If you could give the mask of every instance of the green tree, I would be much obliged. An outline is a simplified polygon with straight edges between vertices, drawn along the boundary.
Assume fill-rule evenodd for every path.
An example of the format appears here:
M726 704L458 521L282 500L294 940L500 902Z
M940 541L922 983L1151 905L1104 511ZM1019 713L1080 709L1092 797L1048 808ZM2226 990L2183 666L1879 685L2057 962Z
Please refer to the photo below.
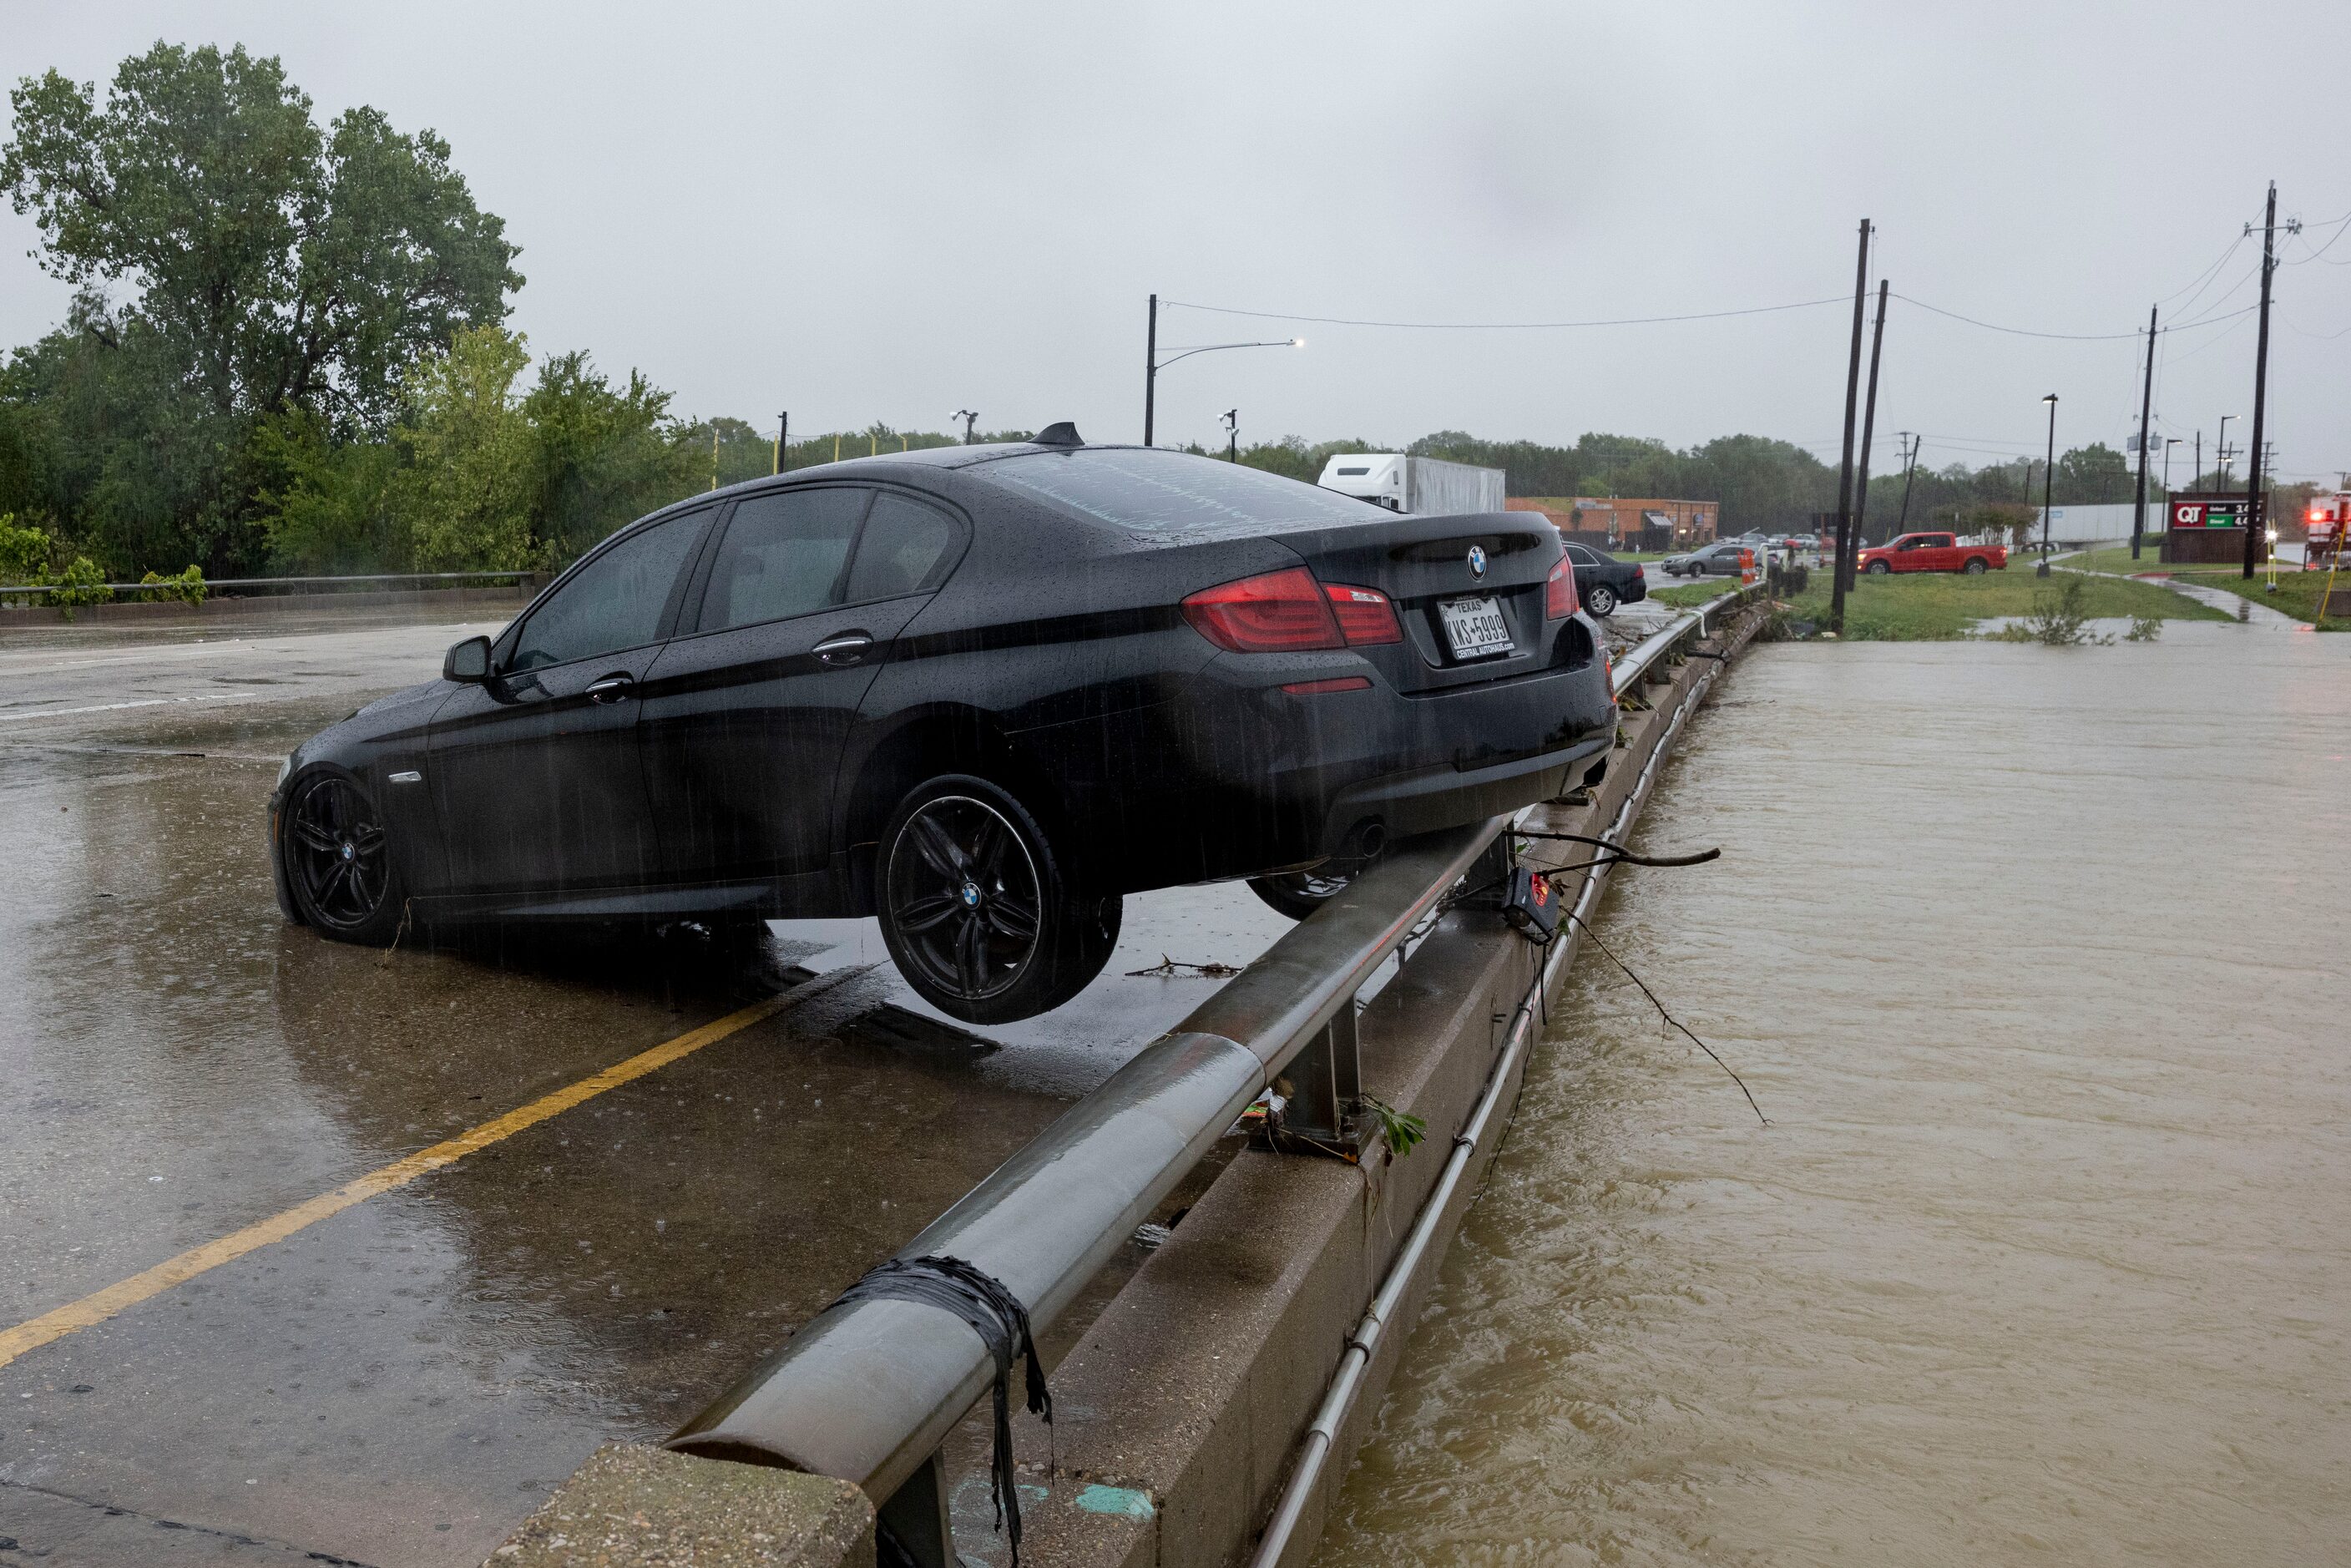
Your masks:
M394 488L414 565L425 570L522 569L546 563L532 527L537 452L536 435L513 388L529 361L524 339L494 325L457 332L447 355L421 361L413 368L405 388L413 420L396 433L408 462Z
M323 418L338 437L388 429L412 369L461 329L503 320L506 293L520 286L500 218L479 211L437 135L397 133L378 110L355 107L322 131L275 58L160 43L119 68L107 98L51 70L13 89L14 139L0 150L0 184L43 234L40 266L78 290L68 325L29 350L16 392L69 406L46 431L52 446L33 477L0 476L0 486L48 484L57 507L120 570L199 556L218 573L254 563L264 542L256 499L270 471L251 447L261 422L288 409Z
M2131 465L2121 453L2101 443L2064 452L2056 462L2053 505L2090 505L2128 501L2135 496L2136 476Z
M576 351L549 358L541 367L537 386L521 405L534 447L534 530L551 566L566 563L619 527L707 484L707 433L699 442L672 428L665 413L670 397L632 369L625 386L616 386L594 368L586 353Z

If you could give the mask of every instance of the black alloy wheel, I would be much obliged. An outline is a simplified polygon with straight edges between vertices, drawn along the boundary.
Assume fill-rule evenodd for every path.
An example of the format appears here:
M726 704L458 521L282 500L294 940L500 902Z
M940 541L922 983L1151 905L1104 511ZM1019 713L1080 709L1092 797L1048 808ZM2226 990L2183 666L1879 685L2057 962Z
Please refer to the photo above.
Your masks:
M381 813L356 782L340 773L319 773L298 785L285 810L282 852L297 905L306 923L330 937L380 946L393 939L401 916L400 881Z
M1594 583L1584 593L1584 604L1593 616L1604 618L1612 615L1618 606L1615 591L1606 583Z
M931 781L907 798L885 834L879 910L884 939L903 976L925 999L959 1019L987 1023L1011 1021L1047 1010L1073 996L1102 970L1114 944L1123 904L1117 896L1080 896L1033 817L1008 792L976 777L950 776Z
M1891 572L1890 564L1882 559L1870 561L1865 570L1869 575L1886 575Z

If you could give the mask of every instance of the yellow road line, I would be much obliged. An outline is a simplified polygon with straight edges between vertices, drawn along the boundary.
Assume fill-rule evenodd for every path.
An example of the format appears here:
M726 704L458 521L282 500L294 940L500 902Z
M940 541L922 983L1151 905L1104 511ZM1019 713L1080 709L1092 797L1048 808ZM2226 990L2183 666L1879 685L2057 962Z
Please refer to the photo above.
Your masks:
M431 1145L261 1221L180 1254L136 1275L0 1333L0 1368L26 1353L100 1322L194 1277L295 1233L377 1195L395 1188L715 1043L871 967L862 966L801 985L664 1042L442 1143Z

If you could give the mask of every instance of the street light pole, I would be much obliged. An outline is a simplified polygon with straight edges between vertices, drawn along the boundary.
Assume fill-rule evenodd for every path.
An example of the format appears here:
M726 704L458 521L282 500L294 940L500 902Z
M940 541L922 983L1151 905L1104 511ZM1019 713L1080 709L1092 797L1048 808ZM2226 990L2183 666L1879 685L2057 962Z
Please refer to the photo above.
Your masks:
M974 442L973 426L978 414L974 411L960 409L951 417L963 420L966 424L966 428L963 444L968 445Z
M783 473L782 461L788 444L789 413L779 413L779 431L776 444L772 472L777 475Z
M2042 558L2035 575L2044 577L2050 574L2051 527L2052 501L2053 490L2053 433L2058 394L2050 393L2043 401L2049 406L2047 456L2044 463L2044 500L2043 509L2043 538Z
M1237 443L1238 410L1230 408L1220 417L1228 433L1228 462L1237 463Z
M2219 487L2225 491L2228 471L2228 450L2225 439L2225 425L2235 415L2224 415L2220 418L2219 434L2216 443L2216 462Z
M1269 347L1303 348L1306 340L1297 338L1277 340L1247 341L1192 346L1175 352L1164 361L1157 358L1156 334L1157 296L1150 296L1150 310L1147 340L1144 443L1146 446L1153 444L1156 373L1161 370L1198 353L1230 350Z

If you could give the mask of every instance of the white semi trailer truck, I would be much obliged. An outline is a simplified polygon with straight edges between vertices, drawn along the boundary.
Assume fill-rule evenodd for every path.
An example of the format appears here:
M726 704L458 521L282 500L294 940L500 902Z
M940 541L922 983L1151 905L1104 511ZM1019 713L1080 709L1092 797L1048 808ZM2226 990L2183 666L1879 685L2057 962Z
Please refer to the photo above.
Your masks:
M1403 454L1339 454L1329 458L1317 484L1407 514L1441 516L1505 510L1505 473L1501 470Z

